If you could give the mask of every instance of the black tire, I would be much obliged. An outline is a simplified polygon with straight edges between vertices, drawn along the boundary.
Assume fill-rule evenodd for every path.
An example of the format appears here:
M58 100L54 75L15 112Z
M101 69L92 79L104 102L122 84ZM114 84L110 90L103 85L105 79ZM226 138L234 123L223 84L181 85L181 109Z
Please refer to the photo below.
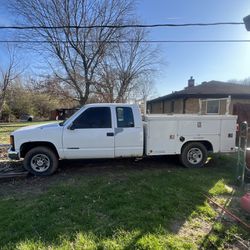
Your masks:
M208 155L206 147L201 143L197 142L192 142L185 145L182 150L180 158L181 162L185 167L192 168L199 168L204 166L207 160L207 155Z
M46 147L36 147L27 152L24 159L24 166L26 170L27 170L34 175L39 176L48 176L54 173L56 170L58 166L58 158L54 152L50 149Z

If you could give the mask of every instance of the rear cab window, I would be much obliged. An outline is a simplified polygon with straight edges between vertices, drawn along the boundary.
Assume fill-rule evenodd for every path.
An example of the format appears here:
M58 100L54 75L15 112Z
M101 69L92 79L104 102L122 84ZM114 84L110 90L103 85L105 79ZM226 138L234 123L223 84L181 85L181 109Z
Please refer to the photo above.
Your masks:
M116 111L117 125L118 128L128 128L135 127L133 112L132 108L130 107L116 107Z

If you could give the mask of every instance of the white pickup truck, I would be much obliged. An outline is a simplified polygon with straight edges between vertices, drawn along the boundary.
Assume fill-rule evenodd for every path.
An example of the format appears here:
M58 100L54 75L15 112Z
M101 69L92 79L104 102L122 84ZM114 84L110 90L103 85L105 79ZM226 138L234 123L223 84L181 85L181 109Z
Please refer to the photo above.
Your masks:
M236 116L228 115L146 115L143 122L142 117L138 106L133 104L88 104L83 107L67 120L61 123L54 123L24 127L13 132L10 137L11 146L8 153L10 159L17 159L24 158L24 165L27 170L33 174L38 175L50 175L56 170L60 159L110 158L128 157L136 157L162 155L170 155L175 154L179 155L184 166L191 167L203 167L207 159L207 152L231 152L235 151Z

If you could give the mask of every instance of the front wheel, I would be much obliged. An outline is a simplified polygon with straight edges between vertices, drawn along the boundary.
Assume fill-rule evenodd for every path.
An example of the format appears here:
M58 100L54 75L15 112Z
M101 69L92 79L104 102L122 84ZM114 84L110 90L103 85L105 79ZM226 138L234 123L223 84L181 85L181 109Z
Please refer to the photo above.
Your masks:
M26 156L25 154L24 163L24 167L31 173L37 176L47 176L53 174L56 170L58 166L58 158L54 152L50 149L46 147L36 147L27 152Z
M195 168L203 167L205 164L207 160L207 150L205 146L201 143L197 142L194 142L186 144L182 150L180 158L182 163L185 167L197 167Z

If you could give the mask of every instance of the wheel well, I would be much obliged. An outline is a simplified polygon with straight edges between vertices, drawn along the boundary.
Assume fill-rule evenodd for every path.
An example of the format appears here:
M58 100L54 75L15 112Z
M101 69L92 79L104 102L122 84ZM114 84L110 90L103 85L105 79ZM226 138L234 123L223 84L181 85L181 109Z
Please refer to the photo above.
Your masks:
M35 147L41 146L49 148L56 154L59 159L59 156L56 148L53 143L40 141L36 141L38 142L28 142L21 145L20 150L20 154L21 158L24 158L28 151Z
M201 143L206 147L207 151L212 152L213 152L213 148L212 144L208 141L189 141L185 143L184 143L181 149L181 152L185 146L190 143L195 143L196 142Z

